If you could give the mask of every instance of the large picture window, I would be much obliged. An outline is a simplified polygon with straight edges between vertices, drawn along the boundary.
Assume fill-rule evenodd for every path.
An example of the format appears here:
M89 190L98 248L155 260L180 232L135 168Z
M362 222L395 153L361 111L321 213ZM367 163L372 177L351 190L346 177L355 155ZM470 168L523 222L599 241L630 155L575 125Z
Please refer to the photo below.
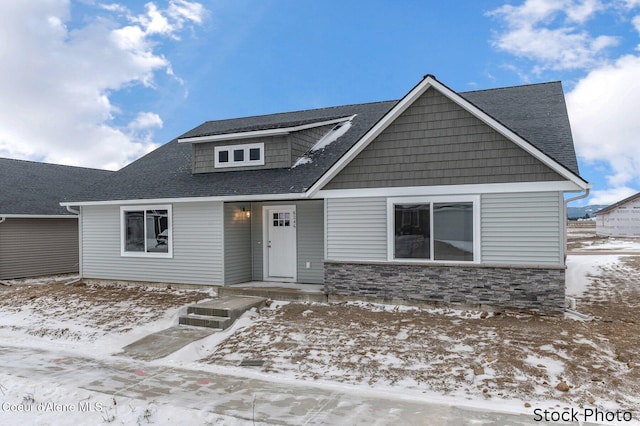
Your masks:
M434 200L410 198L389 200L389 212L392 216L389 223L390 251L390 260L472 262L476 260L476 216L474 212L474 201L461 199L449 202Z
M171 206L167 205L161 206L131 206L121 207L121 218L122 234L121 255L126 256L170 257L172 257Z

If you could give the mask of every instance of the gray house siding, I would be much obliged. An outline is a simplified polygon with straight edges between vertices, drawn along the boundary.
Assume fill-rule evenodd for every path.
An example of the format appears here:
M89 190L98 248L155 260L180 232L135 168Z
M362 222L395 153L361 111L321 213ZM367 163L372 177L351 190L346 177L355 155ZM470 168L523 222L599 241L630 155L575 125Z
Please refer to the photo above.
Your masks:
M121 256L121 246L120 209L118 205L102 206L86 206L82 208L83 255L83 274L85 278L210 285L219 285L223 283L224 275L223 252L223 204L218 201L208 203L173 203L172 221L173 235L173 258L159 258L125 257Z
M337 189L470 184L565 180L538 160L435 90L429 89L418 99L335 177L323 189Z
M264 137L215 142L197 143L193 143L193 173L226 172L233 170L252 170L276 168L287 168L291 166L291 146L286 136L273 136L269 137ZM254 143L264 143L264 151L265 163L261 166L247 166L220 168L214 168L214 159L215 147L220 146L228 146L249 144Z
M251 203L225 203L224 208L224 254L225 264L224 271L225 273L224 284L234 284L252 281L252 273L251 218L246 216L251 209Z
M327 259L340 260L354 260L387 261L387 221L386 198L382 197L375 198L358 198L326 199L326 223Z
M252 266L253 280L263 280L263 238L262 207L273 205L296 205L297 236L296 240L297 248L297 283L323 284L324 271L323 267L324 251L324 212L322 199L311 201L285 201L252 203L251 226L253 267ZM309 261L309 268L306 267Z
M48 218L44 219L18 218L7 218L0 226L0 279L7 279L56 274L75 273L79 271L78 238L78 221L76 217L67 218Z
M565 241L562 234L564 218L562 214L564 204L561 193L555 192L540 192L536 193L500 194L484 194L481 198L481 229L482 263L513 264L564 265L562 245Z

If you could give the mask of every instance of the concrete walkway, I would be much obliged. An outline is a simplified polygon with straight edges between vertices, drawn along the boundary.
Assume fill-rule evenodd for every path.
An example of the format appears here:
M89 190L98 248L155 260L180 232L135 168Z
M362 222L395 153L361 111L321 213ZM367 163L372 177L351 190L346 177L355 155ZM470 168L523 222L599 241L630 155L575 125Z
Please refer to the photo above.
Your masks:
M0 346L0 364L3 368L3 374L93 391L119 398L132 398L151 401L158 405L168 405L200 410L233 417L252 423L292 425L463 425L471 424L492 425L537 425L546 423L535 422L533 415L516 415L476 411L402 398L395 394L352 390L348 388L315 386L291 380L268 381L150 364L145 362L115 357L99 360L36 349Z

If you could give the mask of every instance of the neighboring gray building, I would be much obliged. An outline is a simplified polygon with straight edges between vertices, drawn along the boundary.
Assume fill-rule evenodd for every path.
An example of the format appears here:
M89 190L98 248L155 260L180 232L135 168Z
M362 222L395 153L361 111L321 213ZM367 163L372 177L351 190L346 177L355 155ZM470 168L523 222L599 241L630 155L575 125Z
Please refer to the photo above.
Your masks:
M595 213L596 219L596 234L600 236L629 237L640 237L640 193L638 193L602 209Z
M79 272L79 239L78 216L59 205L60 201L86 195L84 189L112 173L107 171L18 160L0 158L0 279L7 279Z
M94 187L89 195L62 204L81 209L81 275L86 278L208 285L226 285L251 281L322 283L328 295L498 305L559 311L564 308L565 268L565 192L582 192L591 185L580 178L561 84L557 82L462 93L454 92L429 74L400 100L206 122L122 169Z

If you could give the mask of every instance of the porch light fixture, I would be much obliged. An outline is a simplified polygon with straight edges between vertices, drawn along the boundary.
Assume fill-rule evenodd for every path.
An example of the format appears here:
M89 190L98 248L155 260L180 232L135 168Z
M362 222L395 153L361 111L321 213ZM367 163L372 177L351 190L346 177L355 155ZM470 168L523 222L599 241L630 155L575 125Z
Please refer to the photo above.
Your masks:
M250 218L251 214L250 210L246 210L245 206L244 208L243 206L242 211L245 214L246 218Z

